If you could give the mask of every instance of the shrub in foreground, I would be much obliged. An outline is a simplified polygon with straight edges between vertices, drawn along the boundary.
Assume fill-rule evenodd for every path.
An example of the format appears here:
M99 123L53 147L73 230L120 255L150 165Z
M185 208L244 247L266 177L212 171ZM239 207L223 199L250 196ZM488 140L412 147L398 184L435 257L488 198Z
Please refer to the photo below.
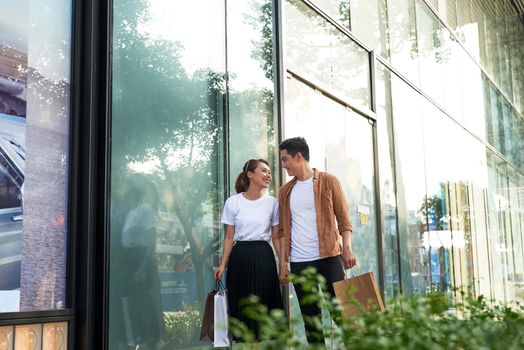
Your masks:
M320 316L305 320L324 330L329 347L365 350L394 349L438 350L445 349L498 349L509 350L524 349L524 307L517 303L510 305L502 305L487 301L484 297L472 297L461 291L455 291L457 297L444 293L431 293L424 296L401 297L387 304L386 312L365 312L356 317L343 318L339 303L335 300L325 300L320 295L320 289L325 290L325 280L312 269L307 269L299 276L291 276L292 282L301 284L306 293L305 302L317 303L329 311L330 315L337 323L336 327L323 326ZM306 345L292 335L291 322L296 324L297 320L289 320L280 309L268 311L264 305L259 304L256 297L251 297L243 301L245 315L259 322L261 342L257 342L253 333L243 324L237 320L231 320L230 331L245 342L239 348L254 349L303 349ZM312 350L316 346L308 346Z

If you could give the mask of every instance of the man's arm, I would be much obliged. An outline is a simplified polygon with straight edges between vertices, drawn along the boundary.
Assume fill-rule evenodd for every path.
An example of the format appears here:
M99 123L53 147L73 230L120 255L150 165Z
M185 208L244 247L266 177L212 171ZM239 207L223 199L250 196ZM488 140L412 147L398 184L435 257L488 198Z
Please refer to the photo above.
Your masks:
M286 257L286 248L284 236L284 226L283 217L284 197L282 187L279 192L279 211L280 213L279 218L279 222L278 233L281 255L279 258L279 277L281 285L284 285L288 283L288 277L290 273L288 262L285 260L289 257Z
M351 231L345 231L341 233L343 239L342 256L344 267L345 269L349 269L355 266L356 266L357 260L352 250L351 243Z
M284 231L283 226L284 228L282 211L283 205L283 196L282 191L279 191L279 224L278 235L281 239L284 235Z
M345 269L354 267L357 262L356 257L353 252L351 244L352 224L349 215L349 209L342 186L338 179L333 176L333 182L332 195L334 212L338 225L338 229L342 237L343 242L342 247L342 257Z

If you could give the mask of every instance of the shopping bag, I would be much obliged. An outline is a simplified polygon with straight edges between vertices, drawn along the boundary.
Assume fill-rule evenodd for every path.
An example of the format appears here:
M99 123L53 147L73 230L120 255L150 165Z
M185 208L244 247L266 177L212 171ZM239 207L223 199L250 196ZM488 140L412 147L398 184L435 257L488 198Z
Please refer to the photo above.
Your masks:
M208 293L206 300L202 321L200 335L200 341L206 341L213 342L214 332L213 328L214 322L214 297L216 293L216 289L214 286L212 291Z
M346 317L356 316L367 310L377 310L384 311L384 306L381 295L376 282L373 272L369 272L353 277L349 278L333 283L333 287L337 298L341 304L343 311L343 315Z
M133 328L131 320L131 314L129 304L129 296L128 298L127 296L122 298L122 308L124 323L125 334L128 347L129 346L134 347L136 346L135 341L135 339L133 333Z
M231 343L228 330L228 315L227 292L226 290L219 280L218 286L218 290L214 296L214 339L213 343L215 348L218 347L229 347Z

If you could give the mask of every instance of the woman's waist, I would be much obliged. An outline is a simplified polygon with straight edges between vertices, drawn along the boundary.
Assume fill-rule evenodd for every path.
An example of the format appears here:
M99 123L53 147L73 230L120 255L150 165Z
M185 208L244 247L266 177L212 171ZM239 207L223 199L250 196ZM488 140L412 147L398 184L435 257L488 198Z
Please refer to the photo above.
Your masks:
M236 240L235 243L235 245L239 245L243 246L244 245L248 246L249 245L253 246L260 245L269 245L269 242L266 240Z

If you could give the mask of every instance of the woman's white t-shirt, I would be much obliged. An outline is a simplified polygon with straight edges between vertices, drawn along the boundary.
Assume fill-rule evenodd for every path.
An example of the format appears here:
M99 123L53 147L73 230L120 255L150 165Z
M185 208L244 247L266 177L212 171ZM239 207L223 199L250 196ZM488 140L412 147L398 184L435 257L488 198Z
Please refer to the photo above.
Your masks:
M271 238L271 227L279 224L279 207L278 200L274 197L265 194L257 200L249 200L241 193L229 197L226 201L223 211L221 222L235 227L234 241L249 241L262 240L269 241Z
M122 245L125 247L147 247L149 241L151 241L146 235L147 231L155 227L155 214L153 208L147 203L143 202L135 208L130 210L127 214L122 232Z

